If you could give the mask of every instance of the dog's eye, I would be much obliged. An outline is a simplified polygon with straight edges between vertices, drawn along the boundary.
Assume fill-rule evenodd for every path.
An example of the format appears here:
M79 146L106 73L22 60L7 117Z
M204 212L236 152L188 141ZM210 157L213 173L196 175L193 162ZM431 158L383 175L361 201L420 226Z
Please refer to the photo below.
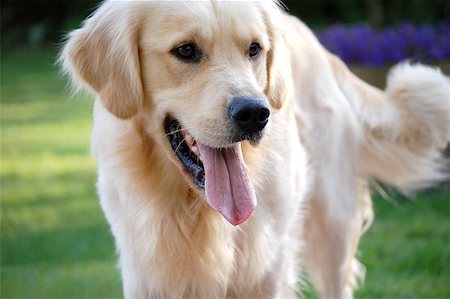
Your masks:
M172 52L176 57L185 62L199 62L201 57L201 53L194 43L186 43L174 49Z
M255 42L250 45L250 46L248 54L249 54L250 58L255 59L260 54L261 48L259 44Z

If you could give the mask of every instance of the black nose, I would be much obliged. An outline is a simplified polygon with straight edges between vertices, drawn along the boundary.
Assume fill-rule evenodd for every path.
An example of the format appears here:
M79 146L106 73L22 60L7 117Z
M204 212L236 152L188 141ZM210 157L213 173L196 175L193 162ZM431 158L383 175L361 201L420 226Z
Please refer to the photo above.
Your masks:
M241 97L234 97L229 107L229 116L234 123L243 131L248 134L260 131L265 127L267 123L269 118L270 112L267 106L264 101L260 99Z

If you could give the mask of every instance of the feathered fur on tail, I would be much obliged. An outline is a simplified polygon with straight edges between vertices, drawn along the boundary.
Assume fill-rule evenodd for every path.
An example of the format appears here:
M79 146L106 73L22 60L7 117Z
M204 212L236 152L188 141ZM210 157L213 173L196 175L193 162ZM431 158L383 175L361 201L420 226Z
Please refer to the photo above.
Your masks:
M439 69L419 64L415 65L404 63L395 66L389 73L386 90L382 91L369 85L355 76L337 59L332 56L331 61L338 81L342 90L350 101L362 129L362 150L358 168L365 174L394 186L404 191L408 191L429 186L450 178L450 161L442 157L442 151L450 140L450 80Z

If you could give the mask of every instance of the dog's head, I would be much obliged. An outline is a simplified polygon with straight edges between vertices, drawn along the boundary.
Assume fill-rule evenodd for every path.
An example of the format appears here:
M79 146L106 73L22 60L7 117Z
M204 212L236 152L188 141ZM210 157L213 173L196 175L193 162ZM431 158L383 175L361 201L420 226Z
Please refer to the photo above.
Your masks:
M86 84L97 94L106 108L118 118L127 119L138 116L146 120L147 129L157 140L162 140L160 145L170 149L168 158L175 162L190 184L199 190L204 190L208 204L220 212L228 221L236 225L246 220L256 207L256 198L248 176L240 145L243 140L257 145L270 125L270 115L283 105L286 88L283 75L284 60L288 58L282 51L282 39L275 25L281 13L276 4L270 1L202 2L145 1L115 2L111 1L103 4L85 23L83 27L71 33L61 55L64 68L76 81Z

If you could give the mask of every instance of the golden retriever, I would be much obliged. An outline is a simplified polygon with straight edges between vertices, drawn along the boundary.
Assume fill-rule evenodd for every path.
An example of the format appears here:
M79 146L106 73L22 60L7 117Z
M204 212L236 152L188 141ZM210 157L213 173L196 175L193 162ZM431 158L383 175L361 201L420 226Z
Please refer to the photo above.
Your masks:
M423 186L437 181L445 177L439 152L450 139L450 82L439 70L421 65L401 64L391 71L385 92L373 87L354 76L339 59L326 51L302 22L284 12L276 1L179 1L105 1L81 28L70 34L59 58L64 68L77 86L87 86L96 96L92 150L98 158L98 189L102 207L113 233L120 258L124 297L129 298L291 298L297 297L300 274L307 273L322 298L350 298L364 270L355 258L359 237L371 221L372 212L367 183L371 177L400 188Z

